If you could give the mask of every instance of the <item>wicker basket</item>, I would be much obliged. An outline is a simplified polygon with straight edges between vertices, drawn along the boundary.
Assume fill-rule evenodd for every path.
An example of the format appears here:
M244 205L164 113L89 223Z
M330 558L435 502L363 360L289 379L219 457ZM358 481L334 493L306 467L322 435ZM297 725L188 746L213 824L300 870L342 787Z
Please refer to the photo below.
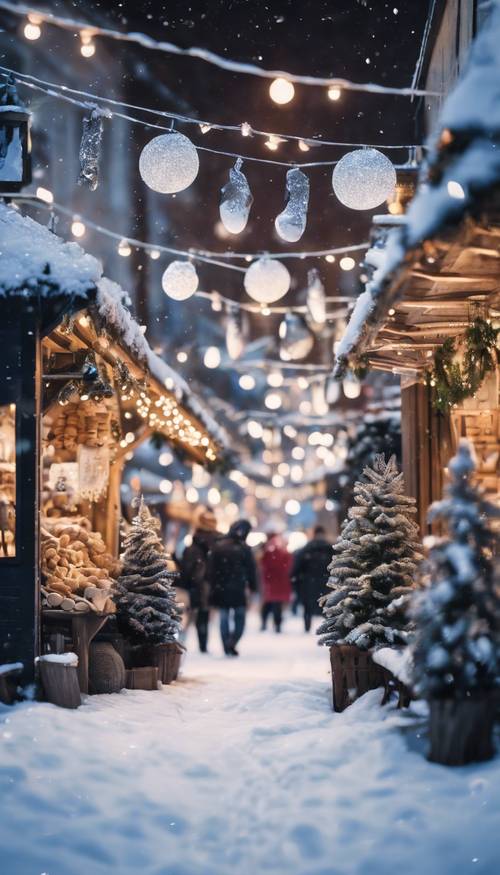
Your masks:
M95 642L90 645L89 660L89 692L93 694L106 694L116 693L125 687L125 668L123 659L110 642Z
M333 700L333 711L341 712L359 697L369 690L385 686L384 670L373 661L369 653L351 645L335 645L330 648L330 658L332 674Z

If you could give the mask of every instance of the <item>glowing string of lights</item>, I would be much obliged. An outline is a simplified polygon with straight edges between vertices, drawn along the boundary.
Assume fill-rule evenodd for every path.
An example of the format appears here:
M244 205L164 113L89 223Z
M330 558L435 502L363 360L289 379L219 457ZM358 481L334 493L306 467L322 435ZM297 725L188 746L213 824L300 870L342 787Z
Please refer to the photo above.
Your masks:
M170 54L198 59L227 71L273 80L284 79L288 82L308 86L336 87L345 90L351 90L377 94L388 94L404 96L440 96L439 92L430 91L413 87L396 87L381 85L374 83L356 83L349 80L332 77L319 77L293 73L285 71L264 69L256 65L225 58L200 47L182 48L168 41L159 41L143 33L135 32L123 32L97 26L75 19L65 18L48 12L44 12L27 5L0 0L0 8L17 16L37 18L38 23L45 22L73 32L78 31L119 41L140 45L141 47Z

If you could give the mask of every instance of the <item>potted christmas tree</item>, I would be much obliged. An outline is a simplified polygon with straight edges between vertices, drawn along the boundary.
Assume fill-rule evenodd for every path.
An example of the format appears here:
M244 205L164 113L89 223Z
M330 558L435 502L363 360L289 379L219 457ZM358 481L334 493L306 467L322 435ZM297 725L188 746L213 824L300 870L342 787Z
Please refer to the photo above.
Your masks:
M475 465L468 441L461 441L457 454L449 464L450 481L443 500L431 505L429 520L441 519L448 527L448 538L431 538L429 561L431 586L416 597L413 612L417 627L417 634L413 646L414 680L416 691L429 700L430 708L430 760L444 764L457 765L489 759L493 754L492 739L500 637L500 595L494 579L494 570L492 558L496 537L489 528L488 517L498 515L497 509L485 502L471 480Z
M141 497L137 513L132 522L131 528L124 540L123 567L117 582L115 601L117 606L117 619L120 630L132 646L130 658L134 665L157 665L161 682L169 684L177 675L183 649L177 640L181 627L181 617L180 606L176 603L174 581L177 574L169 569L169 558L158 535L158 525Z
M384 685L384 671L372 661L368 651L374 647L407 644L409 627L406 609L414 584L416 567L420 558L417 525L410 517L415 511L415 500L405 495L403 474L399 472L394 455L386 463L384 455L375 455L373 466L364 468L364 480L356 482L354 488L355 507L350 508L341 529L341 534L333 548L334 554L329 570L328 592L320 601L325 619L317 631L321 637L320 643L330 647L332 671L334 710L341 711L355 698L370 689Z

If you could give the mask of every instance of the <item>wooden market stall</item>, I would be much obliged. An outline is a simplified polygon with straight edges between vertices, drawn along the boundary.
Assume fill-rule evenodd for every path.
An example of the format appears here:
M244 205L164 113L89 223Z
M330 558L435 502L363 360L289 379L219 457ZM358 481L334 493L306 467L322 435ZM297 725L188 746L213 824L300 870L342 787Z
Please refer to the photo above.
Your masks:
M152 351L129 311L127 295L119 286L103 277L100 263L74 243L65 243L46 228L15 210L0 204L0 238L3 244L0 265L0 347L4 374L0 407L0 663L23 663L23 683L34 678L34 660L49 644L56 645L64 624L82 658L79 668L81 689L87 692L86 665L89 643L113 608L112 585L118 573L121 477L126 455L153 434L159 434L187 459L210 468L222 455L225 436L182 379Z
M478 478L492 497L498 497L500 443L497 338L500 315L500 61L497 39L486 26L476 40L467 70L443 105L420 187L405 216L375 216L371 247L365 259L369 276L365 291L360 295L337 353L336 370L337 377L350 367L364 366L389 371L401 376L403 463L408 490L417 500L421 530L426 531L426 513L429 503L441 496L446 466L461 436L471 439L478 457Z

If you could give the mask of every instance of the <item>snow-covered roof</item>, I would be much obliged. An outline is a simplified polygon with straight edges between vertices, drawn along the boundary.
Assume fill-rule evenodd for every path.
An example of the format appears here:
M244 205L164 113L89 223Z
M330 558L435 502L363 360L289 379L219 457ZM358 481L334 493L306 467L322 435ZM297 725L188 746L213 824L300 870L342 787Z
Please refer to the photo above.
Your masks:
M66 242L30 217L23 215L16 209L0 204L0 297L9 294L25 294L35 290L43 296L58 294L77 295L92 301L106 327L118 336L125 350L146 367L154 378L175 394L178 401L201 421L213 439L222 446L228 447L229 438L192 392L182 377L153 352L140 327L128 309L131 303L129 295L118 284L103 276L101 262L88 254L75 242Z
M376 224L397 224L388 234L385 247L369 249L366 261L376 269L364 292L358 298L345 333L338 347L335 373L341 374L361 339L367 325L385 316L381 296L411 251L446 227L458 223L479 200L500 182L500 0L493 0L491 15L474 42L464 74L446 100L441 111L437 133L431 138L427 170L405 215L394 222L392 217L376 217ZM442 138L443 131L450 132L446 138Z

